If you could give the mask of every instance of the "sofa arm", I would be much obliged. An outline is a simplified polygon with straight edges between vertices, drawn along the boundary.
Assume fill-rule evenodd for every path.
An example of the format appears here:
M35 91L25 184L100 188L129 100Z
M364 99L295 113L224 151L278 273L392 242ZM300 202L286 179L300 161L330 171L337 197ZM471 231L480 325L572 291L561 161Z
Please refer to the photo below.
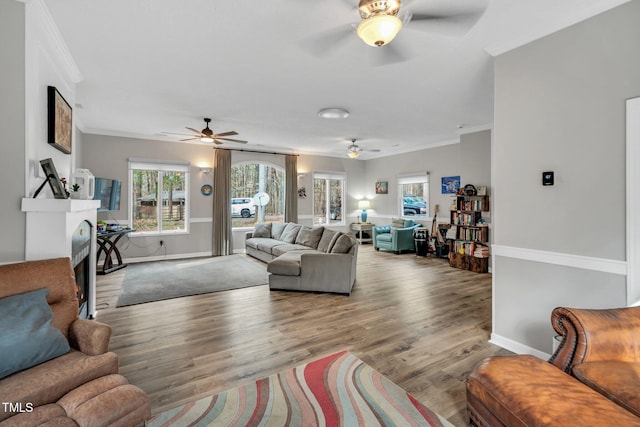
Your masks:
M112 329L109 325L91 320L78 319L71 323L69 330L69 342L72 347L88 355L92 356L105 353L108 351Z
M372 232L374 236L378 234L389 233L391 232L391 226L387 225L388 226L376 226L372 228Z
M555 331L563 337L560 345L549 361L563 371L571 373L573 366L586 362L610 360L611 361L640 362L640 307L634 307L610 309L581 309L558 307L553 310L551 317L551 322Z
M301 278L306 286L322 285L320 290L331 292L350 293L351 287L355 278L352 273L352 265L355 257L351 254L336 254L332 253L324 254L311 254L303 253L300 258Z
M245 242L248 239L252 238L253 234L253 231L249 231L245 233Z

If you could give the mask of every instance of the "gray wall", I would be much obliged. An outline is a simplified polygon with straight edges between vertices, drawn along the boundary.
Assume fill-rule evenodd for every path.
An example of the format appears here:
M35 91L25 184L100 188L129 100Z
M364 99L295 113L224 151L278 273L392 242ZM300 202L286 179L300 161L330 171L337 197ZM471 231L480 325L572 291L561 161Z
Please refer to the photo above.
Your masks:
M3 59L0 83L0 143L2 149L2 168L3 184L0 188L0 216L4 225L0 247L0 263L23 261L25 257L26 216L21 211L21 199L25 193L25 4L17 1L2 1L0 5L0 55Z
M452 199L451 195L441 193L441 178L448 176L461 176L461 185L470 184L488 187L488 194L492 195L491 184L491 131L487 130L461 135L459 143L408 153L370 160L365 163L365 183L366 187L365 196L372 199L368 221L380 224L389 224L392 217L397 217L399 213L398 204L398 193L397 178L399 174L429 171L430 177L429 191L430 195L429 218L418 222L430 223L434 210L435 205L439 204L438 218L440 222L449 222L449 208ZM377 180L389 182L389 191L387 195L376 195L374 189ZM490 216L483 214L487 221L491 220Z
M494 196L495 249L494 270L494 339L512 341L542 352L550 352L552 332L549 321L550 310L557 305L591 307L620 306L625 305L625 279L623 274L611 273L625 256L625 99L640 95L640 25L640 2L631 2L610 11L497 57L495 61ZM542 171L555 171L556 184L550 188L541 186ZM595 264L593 258L605 265L604 270Z
M82 141L82 157L79 167L88 169L97 177L117 179L122 181L121 207L118 212L98 213L98 219L128 223L128 157L162 160L186 161L191 163L190 181L191 185L191 226L189 235L172 235L133 237L123 240L119 246L124 257L128 259L152 258L192 254L197 255L211 254L211 238L212 198L201 195L200 189L203 184L213 184L213 174L204 174L200 171L199 166L211 166L213 161L213 151L210 145L182 144L168 142L87 134L80 134L78 140ZM299 200L299 222L308 225L312 225L312 175L314 171L345 172L348 177L346 204L349 218L356 215L357 202L362 191L362 179L365 165L364 161L318 156L310 156L300 155L298 159L298 171L306 176L299 178L299 184L307 187L309 198ZM284 168L284 156L268 154L234 151L232 155L232 164L250 161L261 161ZM234 232L234 250L243 250L245 230L239 229ZM159 240L164 240L164 246L160 247Z

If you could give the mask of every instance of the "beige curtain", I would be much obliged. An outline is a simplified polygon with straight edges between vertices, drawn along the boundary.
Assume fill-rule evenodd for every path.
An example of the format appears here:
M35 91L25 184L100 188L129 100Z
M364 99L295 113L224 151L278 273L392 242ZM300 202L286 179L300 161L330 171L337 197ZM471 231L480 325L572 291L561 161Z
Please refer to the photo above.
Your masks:
M298 205L297 182L297 156L293 155L287 155L285 159L285 214L284 216L285 222L289 222L298 223Z
M231 213L230 200L231 202L231 151L223 149L214 149L213 172L213 213L212 252L213 256L218 256L229 255L233 253Z

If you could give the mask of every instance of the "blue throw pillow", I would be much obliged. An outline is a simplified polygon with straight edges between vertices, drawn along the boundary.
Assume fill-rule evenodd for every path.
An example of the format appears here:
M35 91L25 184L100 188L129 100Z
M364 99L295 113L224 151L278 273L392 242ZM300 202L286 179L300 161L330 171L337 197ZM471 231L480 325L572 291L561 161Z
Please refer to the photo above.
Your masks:
M14 373L34 366L69 352L70 348L67 340L59 330L52 325L53 314L50 307L47 303L48 289L40 289L30 292L11 296L0 299L0 353L0 379Z

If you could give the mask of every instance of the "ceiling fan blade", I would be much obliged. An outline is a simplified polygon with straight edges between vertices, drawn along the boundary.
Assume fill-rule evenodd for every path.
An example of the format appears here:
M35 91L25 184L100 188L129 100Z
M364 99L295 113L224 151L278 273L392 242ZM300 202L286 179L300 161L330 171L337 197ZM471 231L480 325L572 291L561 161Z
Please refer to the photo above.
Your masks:
M354 27L350 24L346 24L306 38L301 43L304 49L310 52L313 56L320 57L324 57L330 53L334 49L340 48L346 44L345 42L352 36L355 36L354 31Z
M161 132L161 134L166 135L170 135L187 136L194 136L191 134L178 133L168 132Z
M463 36L474 26L484 13L484 9L480 10L462 11L427 13L409 13L410 24L408 28L418 29L445 36Z
M238 133L234 131L228 131L230 132L225 132L213 135L213 138L221 137L225 136L238 135Z
M202 134L200 130L197 130L190 127L185 127L189 130L190 130L195 133L199 135L201 135Z
M245 144L249 142L247 141L234 139L226 138L215 138L214 141L226 141L240 143Z
M200 139L199 137L194 137L185 139L178 140L182 142L183 141L188 141Z

